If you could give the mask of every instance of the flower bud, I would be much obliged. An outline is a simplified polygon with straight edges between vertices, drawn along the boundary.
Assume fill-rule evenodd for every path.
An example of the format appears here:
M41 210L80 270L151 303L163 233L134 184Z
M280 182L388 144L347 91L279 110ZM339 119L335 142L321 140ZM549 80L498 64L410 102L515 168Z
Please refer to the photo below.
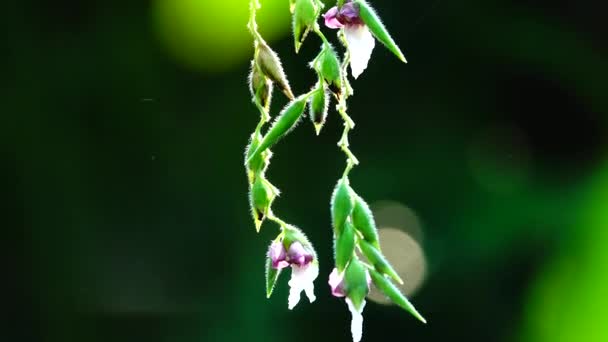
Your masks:
M274 194L269 184L260 176L255 178L255 180L251 188L250 195L250 202L253 218L256 225L256 231L259 232L262 224L267 215L272 201L274 197Z
M374 285L396 304L403 309L410 313L419 320L424 323L426 323L426 321L422 316L409 301L399 290L395 285L390 282L385 276L374 270L370 270L370 274Z
M248 147L247 147L245 155L247 160L246 165L248 170L250 183L253 183L256 174L261 174L264 170L267 164L263 156L259 154L254 158L250 159L255 151L259 146L262 140L261 133L256 132L252 134L251 141Z
M273 86L271 81L261 72L259 67L255 65L255 61L252 61L252 65L251 72L249 78L249 86L252 97L265 109L268 110L270 105L272 94Z
M340 65L337 55L334 49L330 45L325 44L320 54L319 59L319 70L317 70L323 78L328 85L329 89L338 97L342 94L342 81Z
M346 221L344 227L342 231L339 235L336 240L335 253L336 253L335 258L336 266L339 272L342 272L348 263L352 258L354 254L355 244L355 232L353 227L350 222Z
M371 210L366 202L359 196L355 194L355 204L352 215L352 219L354 227L358 231L363 235L364 239L379 250L380 248L378 234L376 227L375 221Z
M296 53L299 52L301 45L307 36L311 29L311 28L315 23L319 14L316 6L313 0L296 0L293 13L293 33L295 41L295 47Z
M373 36L382 43L394 54L402 61L406 64L406 59L398 46L390 35L375 11L365 0L353 0L358 5L360 18L369 29Z
M352 302L357 309L361 308L366 296L369 292L369 273L367 269L357 258L353 258L346 269L344 276L344 289L347 296Z
M256 158L258 158L260 154L280 140L283 137L288 134L298 121L303 113L308 99L307 95L302 95L288 104L278 117L272 126L263 138L256 150L249 155L247 162L250 162Z
M324 82L320 80L316 90L312 93L310 100L309 107L310 113L309 111L310 118L315 128L316 133L318 136L322 128L325 123L328 113L328 108L329 100L327 92L323 84Z
M354 201L350 187L347 179L343 178L338 181L338 182L332 195L331 202L332 223L336 234L338 236L342 233L343 227L347 219L352 213L354 206Z
M359 246L362 252L378 271L389 276L393 279L401 284L403 284L402 280L397 273L390 264L385 258L380 251L373 246L365 240L359 240Z
M276 53L264 42L257 43L258 51L256 61L264 75L274 82L285 94L290 100L294 100L294 96L289 85L288 81L280 61Z

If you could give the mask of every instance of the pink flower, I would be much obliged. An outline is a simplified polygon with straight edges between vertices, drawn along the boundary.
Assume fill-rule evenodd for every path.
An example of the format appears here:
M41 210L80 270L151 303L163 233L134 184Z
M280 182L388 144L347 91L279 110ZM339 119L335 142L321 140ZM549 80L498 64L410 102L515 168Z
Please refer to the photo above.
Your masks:
M355 79L367 68L373 49L375 45L375 41L371 33L368 28L362 20L359 14L359 5L349 0L341 8L333 7L324 14L325 22L326 26L333 29L343 29L347 44L347 48L350 55L350 59L351 73Z

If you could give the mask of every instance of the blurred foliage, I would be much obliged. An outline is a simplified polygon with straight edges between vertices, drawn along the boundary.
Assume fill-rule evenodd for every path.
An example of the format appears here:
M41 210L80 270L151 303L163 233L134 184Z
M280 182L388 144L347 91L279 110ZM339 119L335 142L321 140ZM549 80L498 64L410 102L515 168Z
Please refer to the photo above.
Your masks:
M1 177L5 202L7 312L12 313L3 340L68 341L270 341L349 340L347 309L330 295L325 281L332 264L328 197L345 161L336 146L341 122L333 112L319 138L306 120L276 149L269 177L284 191L275 209L307 232L319 252L321 265L315 306L306 303L289 313L285 278L269 302L264 296L264 253L276 229L269 223L256 235L248 213L243 150L258 118L245 85L251 43L245 31L246 1L23 1L4 4L3 30L9 39L3 56L3 109L0 124ZM607 258L606 177L608 119L606 26L598 2L438 1L372 2L409 60L404 66L378 47L367 70L356 83L350 111L357 124L351 143L362 164L353 171L351 181L368 201L390 200L405 204L421 219L428 268L425 282L412 300L430 322L425 327L395 308L369 303L365 311L364 340L405 339L420 341L605 341L608 331L602 323L608 312L605 291ZM295 93L305 92L314 80L306 64L319 48L311 40L296 57L289 34L287 1L262 1L263 31L282 58ZM278 95L271 113L276 114L284 103Z

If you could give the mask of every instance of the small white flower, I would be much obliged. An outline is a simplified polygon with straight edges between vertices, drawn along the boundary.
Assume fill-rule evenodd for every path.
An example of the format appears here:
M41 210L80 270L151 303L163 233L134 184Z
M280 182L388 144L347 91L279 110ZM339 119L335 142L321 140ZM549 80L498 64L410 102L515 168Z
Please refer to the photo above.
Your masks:
M345 36L349 53L351 58L350 62L351 72L355 80L366 69L375 45L375 40L371 33L366 25L347 25L344 29Z
M351 322L351 330L353 342L360 342L362 338L363 321L363 317L362 313L366 303L364 299L362 303L359 310L357 310L352 302L349 298L346 298L346 302L352 317Z
M288 299L288 307L291 311L299 302L303 290L311 303L315 301L316 297L314 293L314 280L317 278L319 271L317 262L312 262L303 266L299 266L295 264L291 264L292 271L290 280L288 283L290 287L290 291Z

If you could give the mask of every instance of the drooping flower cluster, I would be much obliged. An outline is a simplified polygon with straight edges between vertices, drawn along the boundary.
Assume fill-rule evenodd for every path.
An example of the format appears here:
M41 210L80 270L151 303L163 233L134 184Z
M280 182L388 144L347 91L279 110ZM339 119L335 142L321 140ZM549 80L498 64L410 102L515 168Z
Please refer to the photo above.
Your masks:
M258 233L264 222L271 221L279 226L280 232L270 245L266 257L266 293L269 298L282 271L290 267L288 309L293 309L300 301L303 291L311 302L315 302L314 283L319 273L318 259L313 247L301 230L276 217L271 208L280 191L267 179L266 174L272 154L270 148L291 131L303 115L307 108L316 133L320 133L328 115L330 101L337 101L336 110L344 122L344 130L338 145L346 156L347 164L342 177L337 184L331 198L331 211L335 251L335 267L329 277L331 292L335 297L343 298L352 316L351 329L353 342L358 342L362 339L363 310L372 283L396 304L424 322L423 318L392 282L403 283L382 253L374 219L367 203L351 188L348 176L352 168L359 163L349 146L348 134L355 124L348 115L346 102L353 92L347 76L348 64L354 79L358 78L368 66L377 39L405 63L405 58L371 6L364 0L338 0L336 5L323 14L326 27L339 30L338 37L347 50L342 61L317 24L325 5L319 0L290 0L290 7L293 17L293 33L296 53L310 33L315 33L322 41L321 51L310 64L318 76L318 80L311 90L301 96L294 96L278 56L257 31L256 13L260 7L259 0L250 0L250 20L248 26L254 40L254 51L249 82L253 102L260 112L260 121L252 135L244 157L249 183L251 212ZM273 87L278 87L290 101L269 128L265 130L266 123L270 122L270 107Z
M316 262L314 252L304 247L300 241L291 242L286 249L285 239L272 242L269 248L268 257L274 270L279 271L287 267L291 266L292 271L291 278L289 282L290 290L288 301L288 306L291 311L299 302L302 290L303 290L311 303L315 301L316 297L314 293L314 281L318 275L318 263Z

